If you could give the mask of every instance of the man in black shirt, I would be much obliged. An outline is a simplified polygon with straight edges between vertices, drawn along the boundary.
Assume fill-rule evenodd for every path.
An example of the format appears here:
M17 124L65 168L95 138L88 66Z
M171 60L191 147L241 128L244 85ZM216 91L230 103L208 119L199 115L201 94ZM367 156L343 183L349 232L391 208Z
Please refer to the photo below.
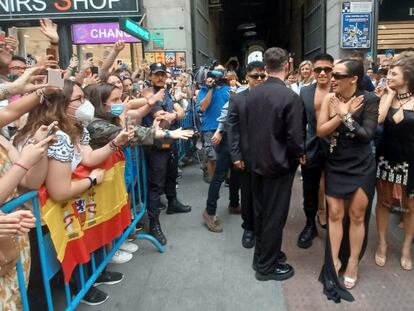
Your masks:
M263 62L257 61L253 61L247 65L246 69L247 73L246 78L248 82L248 88L232 96L229 103L228 124L228 130L227 132L230 145L230 152L233 164L239 170L241 194L241 212L243 221L242 226L244 230L242 241L243 248L251 248L255 246L254 227L254 219L253 200L251 183L252 175L248 157L248 138L247 125L246 98L252 88L262 83L265 77L264 66Z
M253 267L256 271L256 279L261 281L270 280L284 280L293 276L294 272L293 267L283 262L281 250L283 231L288 215L292 185L299 160L304 152L304 135L303 120L304 110L303 105L298 95L286 87L284 80L288 73L288 55L282 48L269 48L264 55L265 68L268 78L264 83L251 90L247 97L249 157L253 174L253 199L254 205L256 242Z

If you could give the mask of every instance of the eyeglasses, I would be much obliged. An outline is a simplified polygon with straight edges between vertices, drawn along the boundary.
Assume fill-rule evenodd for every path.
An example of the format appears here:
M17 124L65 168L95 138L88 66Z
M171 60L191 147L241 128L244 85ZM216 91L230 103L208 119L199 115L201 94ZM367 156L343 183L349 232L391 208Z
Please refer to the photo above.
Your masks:
M250 74L249 77L251 77L251 78L256 80L260 78L263 79L265 79L266 75L264 74Z
M336 80L340 80L352 77L348 74L334 73L333 72L332 77Z
M317 74L319 74L323 71L327 74L331 73L333 70L333 68L331 67L316 67L312 70Z
M10 70L23 70L23 71L27 69L27 67L13 66L14 67L9 67Z
M81 105L82 104L87 100L83 97L78 97L69 101L70 103L73 102L80 101Z

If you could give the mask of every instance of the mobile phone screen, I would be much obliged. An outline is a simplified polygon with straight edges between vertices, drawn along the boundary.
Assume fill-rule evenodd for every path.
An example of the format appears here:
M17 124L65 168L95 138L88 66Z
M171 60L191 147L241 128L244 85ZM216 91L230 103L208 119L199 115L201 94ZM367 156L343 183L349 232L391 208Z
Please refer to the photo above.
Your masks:
M54 132L55 125L56 124L52 123L48 126L47 131L45 138L46 138L53 134Z
M52 55L55 60L57 60L57 54L55 49L51 48L47 48L46 51L46 55Z
M62 72L58 69L48 69L47 72L47 85L52 87L63 88L64 86L64 80Z
M97 74L95 75L99 75L99 67L93 66L91 67L90 67L92 75Z

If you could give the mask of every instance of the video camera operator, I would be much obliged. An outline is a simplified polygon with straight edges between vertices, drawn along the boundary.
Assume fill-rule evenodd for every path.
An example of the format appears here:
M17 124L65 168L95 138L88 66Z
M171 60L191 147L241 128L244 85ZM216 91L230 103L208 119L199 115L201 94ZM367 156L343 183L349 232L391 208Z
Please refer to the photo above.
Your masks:
M211 181L214 174L216 162L216 155L212 141L212 139L218 127L218 122L217 120L225 103L229 101L230 97L230 89L225 78L224 67L220 65L214 67L214 70L207 71L205 83L200 89L197 100L197 106L202 113L202 124L201 128L202 138L204 145L204 152L207 159L207 164L208 182Z
M153 94L164 93L163 99L158 101L147 116L143 120L144 126L150 127L155 123L159 122L159 126L168 134L164 139L156 142L154 146L147 147L146 150L148 181L148 193L149 197L148 206L148 211L150 232L161 244L165 245L167 240L162 231L159 220L161 205L160 197L164 192L168 200L167 214L182 213L186 213L191 211L191 207L183 204L177 200L176 181L178 174L178 159L177 150L175 142L168 137L170 129L177 128L176 124L184 117L184 111L166 88L167 76L166 66L161 63L155 63L150 66L150 74L149 76L151 83L150 89Z

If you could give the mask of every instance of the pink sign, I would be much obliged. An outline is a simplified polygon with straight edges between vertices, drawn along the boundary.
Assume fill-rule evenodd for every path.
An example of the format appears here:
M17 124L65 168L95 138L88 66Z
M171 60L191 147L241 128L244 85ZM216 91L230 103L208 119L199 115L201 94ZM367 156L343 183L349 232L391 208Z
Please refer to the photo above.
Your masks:
M94 23L90 24L72 24L72 40L73 44L95 44L114 43L119 40L123 40L129 43L135 43L140 42L140 40L120 30L118 23Z

